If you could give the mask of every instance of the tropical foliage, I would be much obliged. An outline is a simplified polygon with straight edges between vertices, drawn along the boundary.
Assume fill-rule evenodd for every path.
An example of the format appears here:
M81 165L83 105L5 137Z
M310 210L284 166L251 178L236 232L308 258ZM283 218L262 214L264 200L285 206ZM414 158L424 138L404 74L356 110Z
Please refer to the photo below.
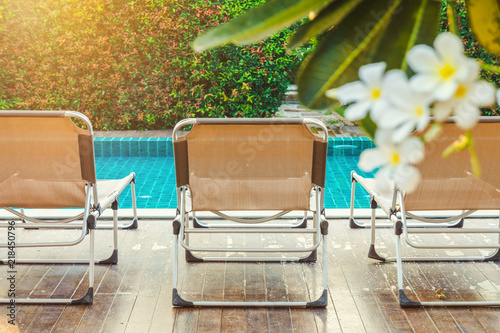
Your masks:
M262 43L241 47L231 45L198 54L192 51L190 43L208 28L216 26L263 1L260 0L221 1L211 0L45 0L0 0L0 109L76 110L84 113L91 119L97 129L160 129L171 126L184 117L269 117L277 111L302 55L296 53L286 54L284 44L292 30L286 29Z
M467 10L472 24L480 26L482 21L488 22L489 29L482 28L475 30L479 41L485 40L484 47L495 54L499 47L497 35L500 16L497 0L469 0L465 9L464 1L416 0L411 1L395 0L322 0L269 0L263 5L248 11L232 21L217 27L199 37L192 46L197 50L209 49L228 42L239 44L247 44L258 41L264 36L274 33L284 27L305 17L310 17L287 42L289 51L314 37L318 40L316 48L304 61L299 71L297 79L299 98L303 105L312 108L324 108L332 105L334 101L325 96L326 91L356 79L360 67L367 63L383 61L387 64L387 69L401 69L410 75L411 71L406 62L405 54L414 46L420 44L430 45L441 29L461 29L465 38L467 51L475 54L479 48L468 30ZM375 127L369 116L361 120L369 134L374 135ZM497 65L497 58L483 53L484 67L490 64Z
M419 163L425 156L423 141L432 141L440 130L441 123L454 114L454 122L466 132L443 152L443 157L467 149L470 155L472 170L476 176L480 176L480 167L475 152L471 129L477 123L481 106L492 106L500 96L493 85L480 79L480 64L489 71L500 72L495 63L479 62L466 56L462 39L456 35L468 28L467 13L475 36L485 49L500 56L500 10L498 0L468 0L465 4L461 1L411 0L322 0L269 0L265 5L251 10L232 21L209 31L194 42L193 47L200 51L228 42L244 44L253 42L307 15L311 18L289 39L289 48L293 48L315 36L318 40L315 50L302 64L297 80L299 97L303 104L312 108L322 108L332 105L334 99L347 106L344 116L351 120L360 120L367 133L374 138L377 148L362 152L359 165L365 171L379 168L375 177L380 191L389 190L389 180L393 180L396 187L409 192L415 189L419 183L420 173L413 165ZM475 52L476 46L473 41L466 50ZM492 60L487 54L482 54L482 60ZM413 136L415 129L422 137ZM445 28L451 32L437 33ZM433 114L435 123L430 125Z

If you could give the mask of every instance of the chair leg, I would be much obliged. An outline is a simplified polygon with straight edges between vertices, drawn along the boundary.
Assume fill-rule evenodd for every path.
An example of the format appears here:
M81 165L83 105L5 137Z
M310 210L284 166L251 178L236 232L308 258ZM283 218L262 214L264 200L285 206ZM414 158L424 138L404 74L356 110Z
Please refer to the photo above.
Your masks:
M110 257L106 259L102 260L100 260L96 263L101 264L117 264L118 262L118 201L116 200L112 203L113 217L113 247L114 245L113 251Z
M73 300L70 304L92 304L94 295L95 263L95 231L92 227L89 232L90 242L90 247L89 270L89 287L85 296L79 299Z
M402 222L397 220L395 228L396 236L396 260L397 270L398 292L398 297L399 305L404 308L412 308L421 307L421 303L412 300L407 297L404 291L403 284L403 272L402 257L401 244Z
M351 191L350 206L349 225L350 229L364 228L364 226L356 222L354 218L354 206L355 192L356 180L355 180L353 175L354 171L352 171L351 174Z
M375 248L376 230L376 202L374 208L374 201L375 200L371 199L371 241L369 250L368 255L369 258L382 261L385 261L386 259L378 254Z
M135 181L135 177L134 179L131 183L132 205L133 203L133 213L134 217L133 218L133 222L129 225L121 228L124 229L137 229L138 227L137 207L136 200Z

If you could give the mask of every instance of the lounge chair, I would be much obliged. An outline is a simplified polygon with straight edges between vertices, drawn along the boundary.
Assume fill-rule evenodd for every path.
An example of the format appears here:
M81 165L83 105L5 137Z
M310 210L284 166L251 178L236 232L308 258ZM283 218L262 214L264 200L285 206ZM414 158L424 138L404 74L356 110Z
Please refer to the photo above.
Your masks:
M325 239L329 222L324 219L322 193L324 185L327 148L327 131L323 123L313 119L186 119L176 124L173 134L176 180L178 192L178 214L173 223L174 238L173 306L250 306L273 307L325 307L327 303L327 252ZM243 301L239 302L186 300L182 298L178 288L178 244L186 249L186 258L191 261L256 262L281 262L285 261L304 262L315 260L316 250L323 240L323 284L322 293L317 300L297 302L277 302L269 301L257 302ZM271 233L289 235L312 235L309 243L288 248L274 246L250 247L241 246L231 247L196 245L190 236L215 233L224 235L237 233L252 234ZM284 224L279 221L269 222L277 219L291 211L300 211L299 223ZM225 224L208 220L196 222L203 212L213 212L215 216L231 222ZM248 215L257 211L280 211L264 218ZM188 124L193 126L189 133L179 137L179 130ZM220 254L231 252L233 256L198 256L203 252ZM322 129L322 137L313 134L306 125ZM283 253L308 253L303 257L283 257ZM302 222L303 218L307 219L307 212L312 212L312 225ZM247 253L268 253L255 257L242 256ZM281 254L273 257L268 255Z
M442 132L437 139L425 145L426 157L424 161L417 165L423 177L416 191L406 194L392 184L393 192L388 194L380 194L375 189L373 179L361 177L353 171L352 175L353 183L357 182L370 193L372 211L371 224L371 242L368 257L382 261L397 261L399 303L403 307L438 306L493 306L500 305L500 301L476 301L470 302L452 301L421 302L408 299L403 288L403 261L491 261L500 259L500 241L491 243L480 241L476 243L455 243L456 239L447 242L445 238L440 242L422 240L418 242L409 235L420 235L420 237L431 234L455 235L460 234L500 234L500 228L452 228L411 226L407 218L429 224L446 224L452 221L461 220L478 210L491 210L498 211L500 207L500 175L498 168L500 161L500 117L481 117L480 121L472 131L475 149L482 169L481 178L472 176L470 156L467 150L455 153L445 159L441 155L444 149L457 139L462 132L453 122L444 123ZM376 238L375 209L378 205L387 214L395 229L396 239L396 257L383 257L377 253L375 244ZM401 234L409 246L419 249L480 249L489 253L483 256L402 257L401 248ZM441 217L434 219L433 214ZM450 217L442 218L446 213ZM422 216L427 212L427 217Z
M55 303L88 304L93 302L94 276L94 263L112 264L118 261L117 232L117 220L118 198L127 185L131 184L134 209L134 224L137 220L135 201L135 174L131 173L123 179L96 181L92 124L82 113L67 111L0 111L0 155L2 159L0 171L0 206L23 219L23 223L5 222L0 224L4 237L0 247L5 248L11 246L15 241L15 248L64 246L77 245L89 234L90 240L89 259L59 259L48 260L15 258L11 256L0 262L7 265L23 263L53 263L57 264L84 263L89 265L89 287L85 296L79 299L68 298L64 299L15 299L15 303ZM102 260L94 260L94 233L97 218L110 206L113 210L113 252L109 258ZM81 230L80 236L74 240L68 240L61 231L61 239L34 243L24 242L12 234L12 225L16 229L26 228L75 229ZM52 209L69 207L82 208L84 212L75 217L59 220L42 220L26 215L24 208ZM8 303L11 299L0 299L1 303ZM81 219L84 223L69 223ZM22 208L21 213L13 208Z

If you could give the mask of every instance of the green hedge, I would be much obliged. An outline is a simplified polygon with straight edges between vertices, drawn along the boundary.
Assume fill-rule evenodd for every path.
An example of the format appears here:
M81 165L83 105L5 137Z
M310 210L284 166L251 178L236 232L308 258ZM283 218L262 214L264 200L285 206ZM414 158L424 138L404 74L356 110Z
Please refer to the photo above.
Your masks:
M290 29L256 45L245 47L227 46L197 55L190 49L190 42L205 29L216 25L263 1L261 0L218 1L210 0L19 0L0 0L0 109L28 109L77 110L87 115L98 129L159 129L171 127L179 120L186 117L269 117L276 112L299 64L299 56L295 54L287 55L283 47Z
M455 6L457 25L458 30L463 41L465 52L469 57L477 59L482 62L500 67L500 59L484 50L477 41L470 28L467 15L467 11L464 0L456 0ZM482 78L492 83L498 88L500 84L500 74L492 71L481 70L481 76ZM500 109L498 105L493 106L495 107L482 109L483 115L500 115ZM440 30L444 31L448 30L448 25L446 17L445 6L443 9Z

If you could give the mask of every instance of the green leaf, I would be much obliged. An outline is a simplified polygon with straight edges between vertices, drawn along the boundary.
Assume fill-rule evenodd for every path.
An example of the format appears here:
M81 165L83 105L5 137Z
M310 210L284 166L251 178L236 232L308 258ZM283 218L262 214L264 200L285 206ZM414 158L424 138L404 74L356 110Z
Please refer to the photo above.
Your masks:
M458 10L455 5L457 3L451 2L447 2L446 5L446 14L448 22L449 31L454 34L456 35L460 35L458 27L457 19L457 15L456 15Z
M472 31L481 45L490 52L496 55L500 55L500 5L498 0L468 0L466 3Z
M299 71L297 81L299 100L302 104L312 109L324 108L331 105L333 101L325 96L325 92L329 89L351 81L356 80L358 68L367 62L371 50L376 44L394 12L402 0L379 0L375 1L365 0L362 5L357 7L339 24L325 34L312 55L306 58Z
M312 20L304 24L298 29L294 35L292 35L287 44L287 50L290 51L301 45L309 40L313 37L327 30L342 21L356 6L360 4L363 0L338 0L330 3L328 6L321 10L319 14Z
M441 2L433 0L416 0L408 2L406 0L395 12L390 22L373 53L369 62L376 62L385 61L387 65L387 69L398 69L407 70L407 64L405 58L406 54L411 48L417 44L426 44L431 45L438 33L439 17Z
M377 129L377 125L376 124L371 118L369 112L366 117L358 121L360 128L364 131L367 136L373 139L375 138L375 134Z
M438 33L438 27L441 2L434 0L415 0L411 1L365 1L345 17L340 24L327 33L318 46L316 51L304 64L298 76L298 86L299 100L310 108L325 108L333 102L324 96L326 90L337 87L345 83L357 80L358 68L366 63L383 61L387 63L387 69L400 68L407 71L405 55L415 44L431 44Z
M254 43L275 33L306 16L312 11L317 11L329 3L334 0L272 0L265 4L251 9L227 23L218 26L195 39L192 46L195 51L200 52L230 42L241 45Z

